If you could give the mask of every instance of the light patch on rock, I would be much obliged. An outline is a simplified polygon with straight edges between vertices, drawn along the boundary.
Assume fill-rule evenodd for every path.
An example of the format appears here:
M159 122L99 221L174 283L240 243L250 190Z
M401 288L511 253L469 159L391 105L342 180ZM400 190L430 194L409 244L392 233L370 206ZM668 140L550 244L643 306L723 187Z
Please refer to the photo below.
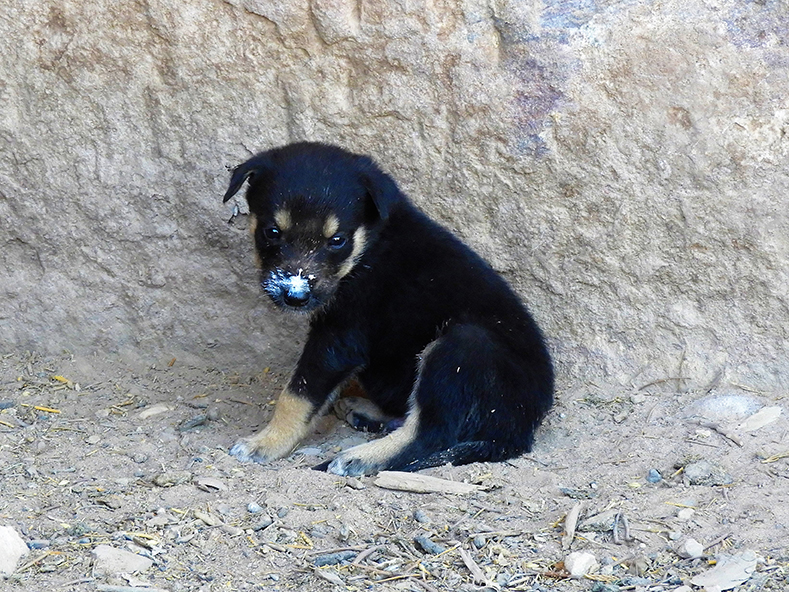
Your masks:
M147 570L152 566L153 562L151 559L134 553L107 545L100 545L93 549L92 553L94 557L94 573L101 575L113 575L121 573L129 573L142 572Z
M751 432L759 429L776 421L780 416L782 412L782 408L777 406L773 406L769 407L766 407L760 410L746 419L739 425L738 429L745 432Z
M29 552L28 548L24 541L12 526L0 526L0 575L10 575L16 567L19 560Z

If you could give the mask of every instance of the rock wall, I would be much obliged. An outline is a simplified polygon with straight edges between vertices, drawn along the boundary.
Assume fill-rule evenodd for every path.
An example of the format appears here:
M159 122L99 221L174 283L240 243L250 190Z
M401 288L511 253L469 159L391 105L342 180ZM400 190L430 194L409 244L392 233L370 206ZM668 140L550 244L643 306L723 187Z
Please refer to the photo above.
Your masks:
M669 0L658 3L629 0L391 0L387 1L143 0L128 3L43 0L8 4L0 30L0 353L17 349L85 354L111 352L151 359L164 355L234 369L291 366L304 332L300 321L273 312L258 291L242 201L220 203L230 167L260 150L296 139L324 140L373 155L420 205L471 243L517 287L550 337L562 389L657 384L683 388L739 384L772 392L789 387L789 219L789 27L789 6L781 0Z

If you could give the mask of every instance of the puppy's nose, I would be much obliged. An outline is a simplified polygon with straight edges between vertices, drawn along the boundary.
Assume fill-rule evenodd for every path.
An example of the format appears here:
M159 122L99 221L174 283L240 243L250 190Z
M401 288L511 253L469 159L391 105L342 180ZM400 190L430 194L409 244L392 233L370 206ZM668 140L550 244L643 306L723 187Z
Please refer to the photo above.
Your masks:
M304 306L310 300L310 286L309 277L303 277L303 269L299 269L297 275L290 275L284 284L283 299L286 304L290 306L297 307Z
M305 305L309 300L309 292L300 292L286 291L283 295L283 299L285 303L290 306L296 307L300 307Z

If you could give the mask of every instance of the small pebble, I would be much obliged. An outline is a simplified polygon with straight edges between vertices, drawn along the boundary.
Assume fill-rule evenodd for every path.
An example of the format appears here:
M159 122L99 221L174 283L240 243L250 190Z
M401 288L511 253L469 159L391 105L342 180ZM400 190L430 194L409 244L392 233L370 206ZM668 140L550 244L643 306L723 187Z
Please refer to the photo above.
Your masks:
M416 509L413 513L413 517L415 521L421 524L429 524L431 521L424 511L420 509Z
M653 468L649 470L646 478L648 482L653 483L657 483L661 481L662 477L661 473L657 470Z
M184 421L180 423L178 427L178 431L183 432L192 430L205 424L209 421L207 414L201 414Z
M32 540L27 542L27 546L31 549L42 549L46 548L50 546L50 541L41 539L39 540Z
M484 535L479 534L474 537L472 542L475 548L480 549L485 546L486 542L486 537L485 539Z
M259 531L265 529L273 524L273 519L269 516L265 516L257 523L252 527L254 531Z
M358 479L354 477L347 477L346 480L346 486L352 489L357 490L362 490L367 487Z
M10 400L0 400L0 410L8 409L14 407L14 402Z
M135 453L132 457L133 462L140 464L144 463L148 460L149 456L143 453Z
M281 519L286 517L290 510L286 507L281 507L277 509L277 517Z
M695 514L695 510L691 508L683 508L678 511L677 515L677 519L681 521L686 522L690 520L693 516Z
M227 491L227 485L219 479L207 476L199 476L194 479L195 485L201 490L210 492Z
M257 514L264 510L263 509L258 503L254 502L250 502L247 507L247 511L252 514Z
M86 443L92 445L94 445L98 443L101 439L102 438L98 435L92 435L87 438L86 439Z
M335 565L353 560L357 555L358 553L354 551L342 551L340 552L317 556L313 561L315 566L320 567L331 565Z
M350 537L351 532L350 531L349 527L347 525L343 524L340 528L340 540L344 542L348 540Z
M446 549L442 546L430 540L426 535L420 535L414 538L414 543L426 553L436 555L443 553Z

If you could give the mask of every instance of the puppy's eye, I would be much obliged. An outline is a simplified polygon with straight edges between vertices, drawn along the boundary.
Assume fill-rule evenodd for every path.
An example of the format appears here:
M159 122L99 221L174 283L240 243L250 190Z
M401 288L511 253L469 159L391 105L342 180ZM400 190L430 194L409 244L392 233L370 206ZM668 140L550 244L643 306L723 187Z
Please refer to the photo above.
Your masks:
M271 227L264 230L264 236L270 241L275 241L281 238L281 231L276 227Z
M344 234L338 233L331 237L328 241L328 245L330 249L339 250L347 244L347 239Z

